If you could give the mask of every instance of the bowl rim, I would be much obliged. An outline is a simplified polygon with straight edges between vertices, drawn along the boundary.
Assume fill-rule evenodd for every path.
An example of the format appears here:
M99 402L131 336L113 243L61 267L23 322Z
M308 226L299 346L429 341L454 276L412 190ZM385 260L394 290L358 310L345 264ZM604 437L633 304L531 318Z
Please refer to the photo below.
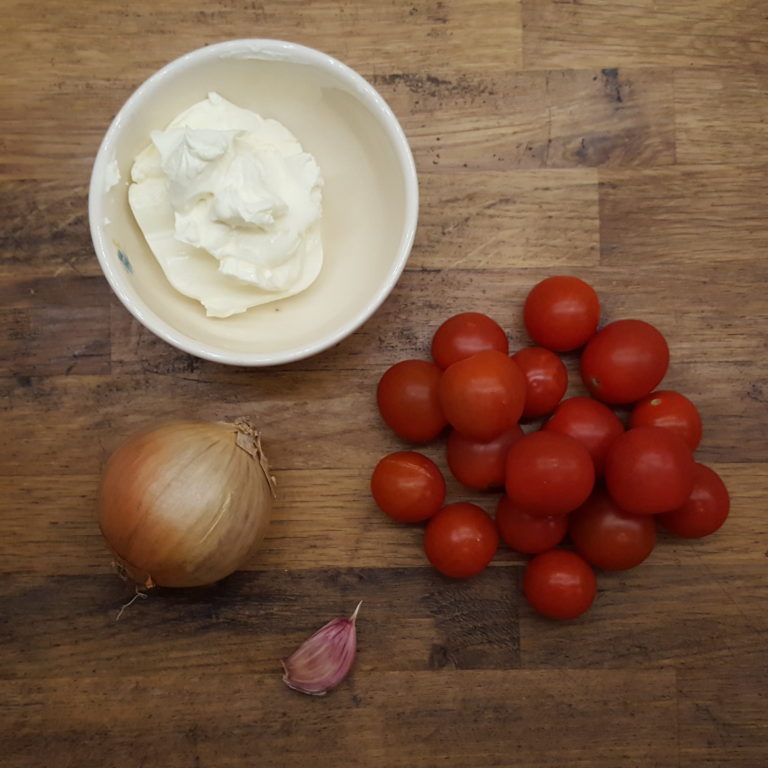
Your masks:
M333 347L362 326L380 307L394 288L404 269L413 246L418 221L419 205L418 177L412 152L402 127L391 108L370 82L350 67L332 56L301 44L269 38L243 38L211 44L186 53L166 64L145 80L133 91L114 117L103 137L94 160L89 186L88 209L91 238L101 269L114 293L129 312L146 328L169 344L196 357L222 364L250 367L271 366L305 359ZM139 297L133 298L123 288L123 282L103 229L104 213L103 207L104 181L108 165L114 157L113 148L122 125L138 110L145 96L159 88L177 73L203 61L224 57L278 60L309 64L331 73L351 86L357 95L378 118L393 146L403 172L405 187L405 220L397 257L384 282L363 309L331 334L311 344L300 345L274 354L227 352L197 340L178 330L162 319Z

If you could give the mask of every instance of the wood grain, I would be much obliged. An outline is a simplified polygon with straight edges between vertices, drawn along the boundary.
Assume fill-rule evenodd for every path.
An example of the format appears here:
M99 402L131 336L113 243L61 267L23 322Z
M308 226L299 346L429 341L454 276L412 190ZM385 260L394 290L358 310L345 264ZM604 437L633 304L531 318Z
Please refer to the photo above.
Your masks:
M499 170L524 168L567 168L603 165L620 167L639 165L664 165L674 162L674 124L673 79L669 71L629 70L608 67L572 70L485 71L441 78L410 73L372 76L372 82L383 91L402 122L424 171L467 169Z
M106 751L109 759L129 767L161 763L173 768L192 765L292 767L306 766L312 745L311 764L330 767L359 759L363 749L366 766L393 768L434 764L439 743L452 744L439 763L452 768L513 766L557 768L565 758L573 766L676 766L675 733L667 726L675 711L674 673L663 670L620 672L522 670L471 672L368 672L366 686L351 684L335 699L333 716L317 700L286 698L278 676L223 671L173 672L151 676L135 671L106 688L102 678L83 675L74 685L57 677L40 683L25 704L25 714L12 720L13 732L5 753L21 768L35 765L27 755L41 749L65 756L57 764L72 767L77 759L100 760ZM594 702L601 712L609 712L615 729L606 736L603 725L585 702ZM14 709L22 704L5 683L0 688ZM431 700L431 706L425 709L412 695L416 689ZM91 702L88 708L72 708L72 699ZM199 710L203 702L211 714L202 720ZM568 745L561 749L556 746L561 739Z
M523 61L526 68L556 67L566 69L598 65L694 67L746 67L764 64L768 41L763 4L758 0L736 0L727 3L720 0L679 0L662 3L652 0L523 0Z
M763 768L768 756L768 632L767 419L768 226L764 202L768 167L768 13L759 0L594 0L256 1L133 3L5 2L5 49L0 71L0 321L0 428L0 764L15 768L379 766L383 768L563 768ZM389 299L362 328L334 348L306 361L262 370L227 367L192 358L152 336L117 302L100 272L87 229L87 193L91 163L108 122L137 85L163 64L203 44L246 36L294 40L326 51L361 71L390 103L407 133L419 172L421 209L416 241L407 269ZM522 302L534 283L553 273L578 274L594 285L602 300L603 321L635 316L655 323L668 338L672 363L664 385L687 393L702 413L705 435L696 457L719 471L730 491L733 512L719 533L689 542L662 533L649 561L627 573L598 573L599 592L592 610L574 622L556 623L535 615L520 594L525 557L502 547L488 570L466 583L447 580L428 567L420 544L424 527L397 525L377 511L368 491L371 469L383 454L407 446L382 425L375 406L375 385L386 367L403 358L428 358L431 335L447 316L466 309L487 312L505 326L513 349L529 344L521 319ZM94 517L95 494L102 465L116 443L139 426L172 416L230 420L240 414L260 423L280 489L269 537L241 571L217 585L188 591L156 590L115 618L135 592L115 575ZM281 684L279 661L325 621L350 611L360 598L359 651L351 677L325 699L304 698ZM469 492L448 475L448 498L474 501L492 513L500 494ZM577 355L569 354L570 394L582 394ZM446 472L444 436L423 448Z
M676 71L674 75L675 102L677 109L676 140L676 156L679 163L764 163L768 158L768 138L765 126L768 119L768 95L766 91L768 71L757 66L747 70L735 69L714 70L686 69Z

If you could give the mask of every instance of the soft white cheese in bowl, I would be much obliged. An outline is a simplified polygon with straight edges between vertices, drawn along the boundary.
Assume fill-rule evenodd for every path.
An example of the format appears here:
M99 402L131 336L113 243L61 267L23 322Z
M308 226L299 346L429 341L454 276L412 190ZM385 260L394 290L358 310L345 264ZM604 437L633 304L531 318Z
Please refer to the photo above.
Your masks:
M389 295L404 267L414 240L418 210L418 187L412 155L398 121L379 94L359 75L330 56L296 44L271 40L235 40L191 52L161 69L134 92L109 126L94 163L89 196L89 215L93 242L100 264L113 290L136 319L167 342L198 357L235 365L262 366L302 359L334 345L361 326Z
M322 178L315 159L303 150L296 138L280 123L235 106L215 92L177 116L164 131L152 131L150 144L138 155L132 167L128 198L135 218L171 285L183 294L201 301L208 316L224 318L247 310L253 306L283 299L305 290L317 277L322 265L322 242L320 230Z

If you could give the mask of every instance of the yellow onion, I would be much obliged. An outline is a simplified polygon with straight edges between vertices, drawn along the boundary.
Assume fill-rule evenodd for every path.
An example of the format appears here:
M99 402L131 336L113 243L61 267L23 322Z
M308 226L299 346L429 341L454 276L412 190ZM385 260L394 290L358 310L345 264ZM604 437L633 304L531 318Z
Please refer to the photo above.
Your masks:
M258 432L245 419L234 422L172 421L136 434L123 443L110 457L103 473L97 503L99 524L121 572L143 586L191 587L214 583L239 568L261 541L269 524L274 493L274 482L261 446Z

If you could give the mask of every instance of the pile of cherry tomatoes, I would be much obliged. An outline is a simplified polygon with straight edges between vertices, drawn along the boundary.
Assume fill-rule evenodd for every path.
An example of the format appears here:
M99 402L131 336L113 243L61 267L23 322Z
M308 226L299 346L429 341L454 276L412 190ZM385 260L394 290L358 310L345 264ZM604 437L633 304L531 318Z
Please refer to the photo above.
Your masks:
M448 318L432 336L431 360L404 360L387 369L378 383L377 402L382 418L397 435L413 443L429 443L447 430L446 463L456 480L472 490L504 492L495 507L495 519L477 504L462 501L446 504L446 482L438 465L417 450L398 451L382 458L371 475L371 490L378 507L398 522L426 522L423 547L430 563L447 577L468 578L482 571L494 557L501 539L514 550L532 557L525 567L523 592L534 609L551 618L576 618L590 607L597 591L594 569L625 570L643 563L656 545L657 522L678 537L703 537L719 529L729 513L729 494L717 473L693 459L702 434L701 418L694 404L679 392L657 389L669 366L668 343L653 325L638 319L616 320L599 329L600 303L593 287L576 277L554 276L535 285L525 300L523 320L534 345L511 354L505 329L487 315L473 311ZM568 387L568 371L558 354L580 349L580 378L591 396L563 399ZM525 433L520 421L536 427ZM567 538L571 548L560 547Z

